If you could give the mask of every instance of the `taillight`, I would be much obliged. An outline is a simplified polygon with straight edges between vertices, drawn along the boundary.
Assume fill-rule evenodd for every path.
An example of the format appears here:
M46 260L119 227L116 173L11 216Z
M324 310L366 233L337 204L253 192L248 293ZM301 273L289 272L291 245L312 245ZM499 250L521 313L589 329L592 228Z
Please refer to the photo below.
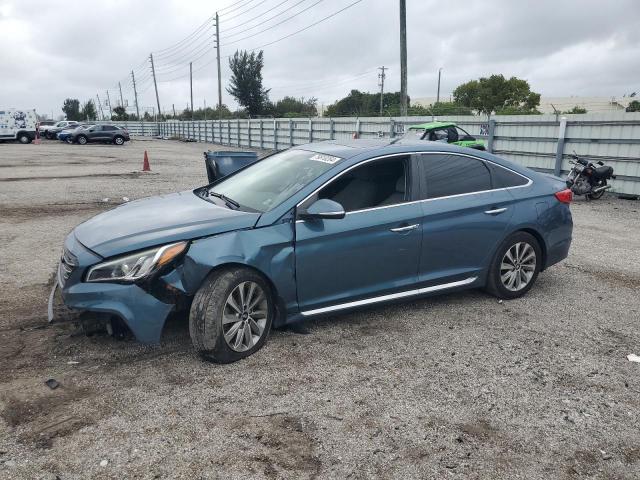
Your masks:
M570 204L573 198L573 194L571 190L570 189L566 189L555 193L555 196L560 203Z

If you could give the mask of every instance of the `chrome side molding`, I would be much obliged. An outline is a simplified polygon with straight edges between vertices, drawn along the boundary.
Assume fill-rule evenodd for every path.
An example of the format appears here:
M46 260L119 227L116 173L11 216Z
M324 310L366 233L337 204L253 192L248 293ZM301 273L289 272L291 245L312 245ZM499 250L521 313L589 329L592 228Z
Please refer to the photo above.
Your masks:
M304 316L310 316L350 308L407 297L423 294L470 284L475 281L478 277L470 277L463 280L406 291L365 299L321 308L300 312Z

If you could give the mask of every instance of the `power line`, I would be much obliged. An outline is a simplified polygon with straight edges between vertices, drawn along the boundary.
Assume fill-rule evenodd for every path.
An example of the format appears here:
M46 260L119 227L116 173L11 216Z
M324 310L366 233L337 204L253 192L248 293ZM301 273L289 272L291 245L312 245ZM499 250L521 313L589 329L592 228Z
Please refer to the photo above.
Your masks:
M231 45L256 36L267 31L272 29L290 20L314 7L324 0L317 0L315 3L292 15L292 16L288 17L281 21L262 30L255 33L239 39L230 42L222 45L223 46Z
M170 63L174 57L179 57L184 56L185 52L192 50L202 43L203 37L205 37L205 42L212 34L215 26L213 23L206 28L202 30L199 34L191 39L185 44L174 51L170 53L166 53L157 57L164 62Z
M186 37L180 41L173 45L157 51L152 53L158 55L163 55L167 51L175 49L183 44L203 29L213 18L213 16L207 18L205 22L199 26L199 27Z
M222 17L222 16L227 15L251 3L255 1L256 0L240 0L240 1L228 7L218 10L218 14ZM222 13L226 10L228 10L226 13ZM238 5L236 6L234 7L234 5Z
M282 5L291 0L283 0L283 1L266 11L250 19L238 24L232 26L222 31L223 34L231 30L233 30L265 15L276 9ZM288 8L292 8L306 0L302 0L298 3ZM250 28L255 28L261 24L259 24ZM280 14L284 12L280 12Z

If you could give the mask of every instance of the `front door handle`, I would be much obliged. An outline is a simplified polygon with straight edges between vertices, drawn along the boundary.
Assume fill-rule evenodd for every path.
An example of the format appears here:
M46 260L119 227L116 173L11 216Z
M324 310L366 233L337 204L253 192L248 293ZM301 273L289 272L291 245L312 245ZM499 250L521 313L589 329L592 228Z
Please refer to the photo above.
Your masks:
M497 215L506 211L508 209L505 207L501 208L498 208L485 211L484 212L485 214L492 215Z
M391 228L390 231L393 232L406 232L412 230L413 230L419 227L419 224L412 224L414 225L410 225L401 227Z

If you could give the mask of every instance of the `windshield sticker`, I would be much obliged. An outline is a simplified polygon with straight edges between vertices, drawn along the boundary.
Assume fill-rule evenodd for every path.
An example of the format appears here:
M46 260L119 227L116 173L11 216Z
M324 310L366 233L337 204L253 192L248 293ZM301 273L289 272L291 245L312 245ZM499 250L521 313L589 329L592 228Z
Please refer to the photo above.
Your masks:
M310 160L318 161L329 164L334 164L340 160L342 159L339 157L332 156L323 154L314 154L314 155L310 157Z

